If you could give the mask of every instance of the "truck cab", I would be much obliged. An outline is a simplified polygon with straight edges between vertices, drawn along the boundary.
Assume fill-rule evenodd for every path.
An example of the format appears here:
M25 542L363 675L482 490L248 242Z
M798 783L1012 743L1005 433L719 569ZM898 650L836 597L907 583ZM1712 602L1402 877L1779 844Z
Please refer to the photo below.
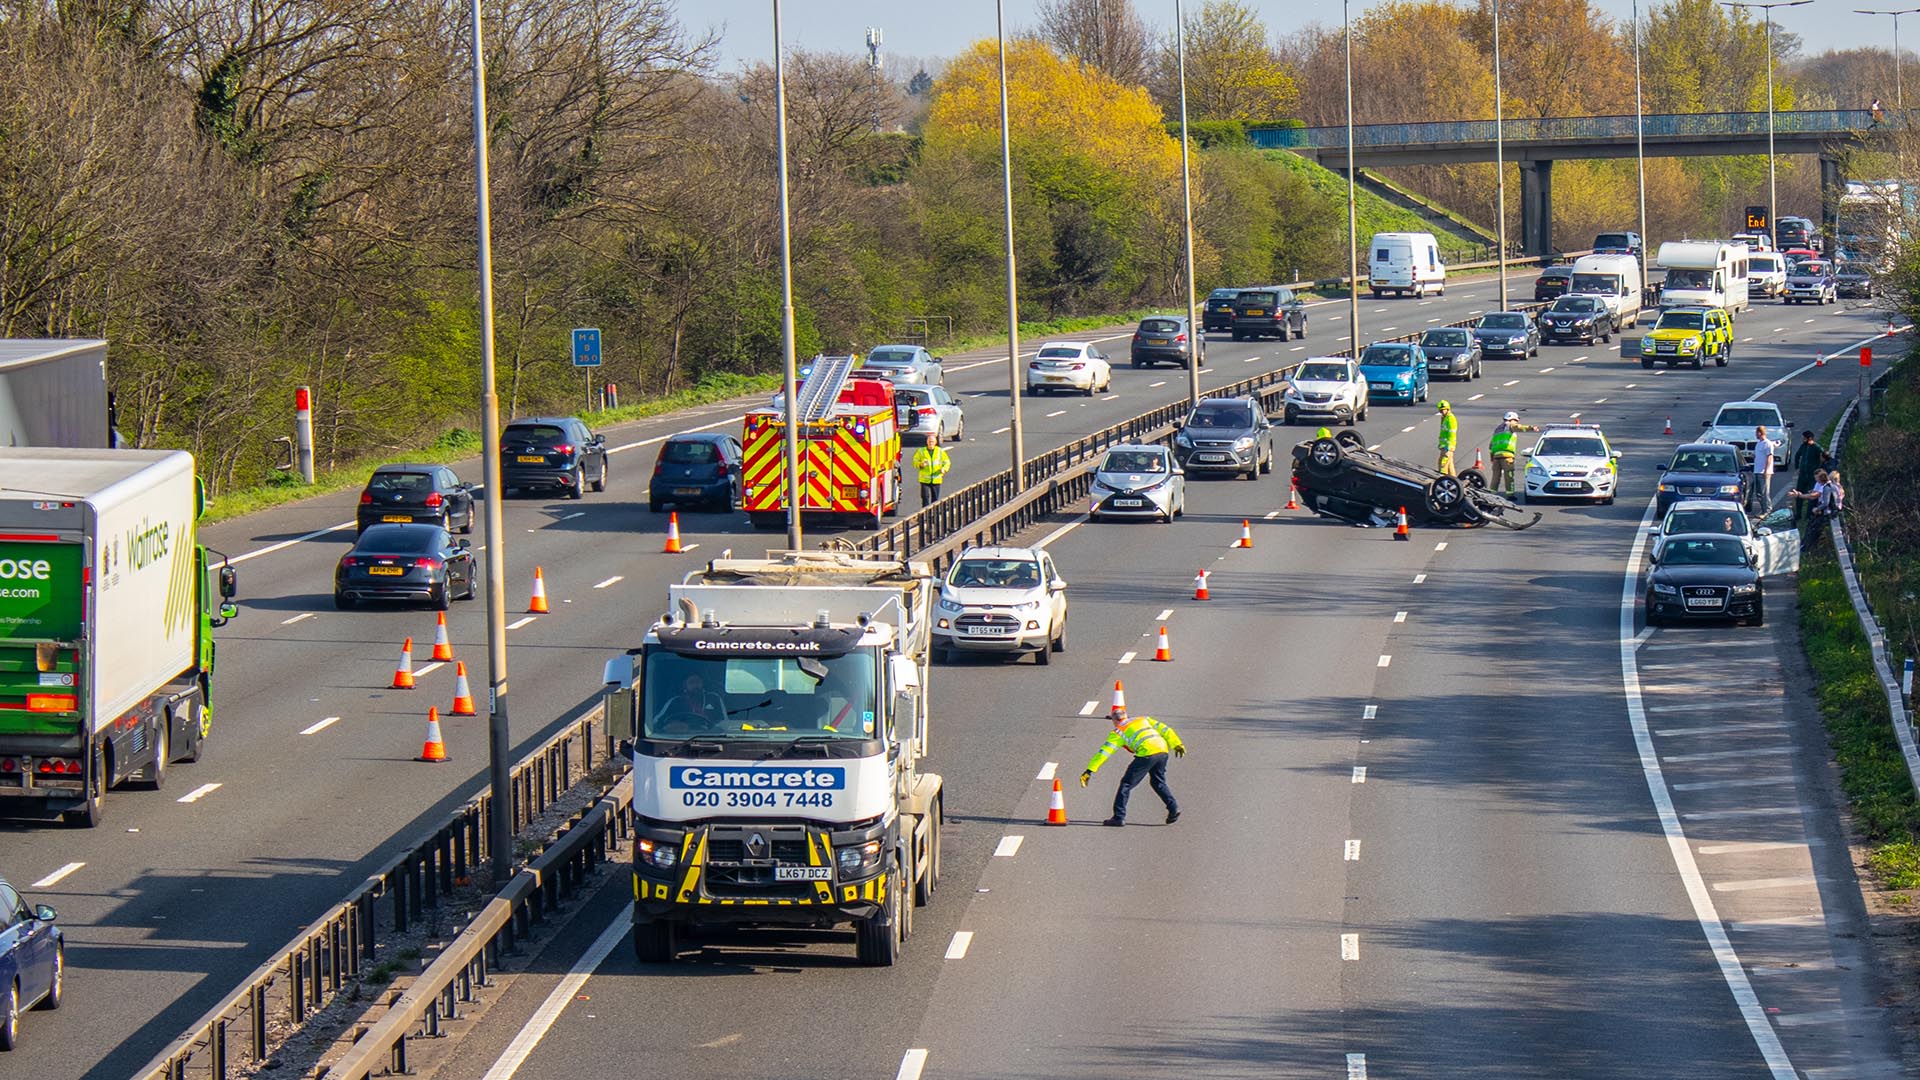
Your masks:
M684 927L751 923L826 928L853 924L860 963L891 966L911 930L912 907L929 902L938 879L943 796L940 777L920 768L928 746L927 668L931 603L939 587L927 564L863 559L840 552L784 552L763 560L717 560L669 590L670 610L647 629L637 647L607 663L608 730L631 747L634 790L634 949L643 963L671 962Z

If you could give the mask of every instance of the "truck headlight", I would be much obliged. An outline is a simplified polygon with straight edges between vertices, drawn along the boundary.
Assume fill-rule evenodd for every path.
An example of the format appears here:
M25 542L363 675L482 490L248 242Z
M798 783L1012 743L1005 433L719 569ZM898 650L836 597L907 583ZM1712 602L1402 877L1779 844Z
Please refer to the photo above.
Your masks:
M643 837L636 840L636 850L641 861L660 869L670 869L677 865L678 855L678 848L672 844L659 842Z
M882 844L878 839L840 848L837 853L838 868L843 876L857 875L862 871L878 864Z
M1677 590L1675 587L1658 583L1652 584L1652 591L1657 594L1664 595L1677 595Z

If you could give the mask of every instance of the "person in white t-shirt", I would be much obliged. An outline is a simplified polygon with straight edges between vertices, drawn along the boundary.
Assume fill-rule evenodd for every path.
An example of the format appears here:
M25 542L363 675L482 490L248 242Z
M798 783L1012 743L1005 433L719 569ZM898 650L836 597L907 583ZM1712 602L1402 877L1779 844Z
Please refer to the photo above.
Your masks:
M1753 463L1748 492L1748 508L1751 513L1764 514L1771 507L1770 483L1781 443L1770 439L1765 426L1757 426L1753 453Z

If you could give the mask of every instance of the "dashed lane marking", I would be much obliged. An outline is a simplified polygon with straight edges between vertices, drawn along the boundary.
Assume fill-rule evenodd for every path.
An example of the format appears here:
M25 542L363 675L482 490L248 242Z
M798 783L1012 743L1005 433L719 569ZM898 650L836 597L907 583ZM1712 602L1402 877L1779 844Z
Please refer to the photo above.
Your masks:
M1359 957L1358 933L1345 933L1340 936L1340 952L1342 961L1357 961Z
M1045 418L1054 418L1065 415L1066 410L1058 410L1045 414Z
M1290 352L1304 351L1307 348L1304 346L1294 346L1289 349Z
M1408 614L1406 611L1399 611L1394 615L1393 622L1397 624L1405 622Z
M1361 842L1359 839L1350 839L1345 841L1344 854L1344 861L1358 861L1360 856Z
M329 716L303 729L298 733L304 736L317 734L341 720L340 716Z
M1819 879L1810 875L1793 876L1716 882L1711 886L1715 892L1735 892L1800 887L1819 884Z
M1098 702L1090 700L1083 705L1079 712L1080 716L1092 716L1099 706Z
M1425 573L1415 574L1412 582L1417 585L1422 583L1426 580L1427 576Z
M436 661L427 663L415 669L413 673L416 678L424 677L446 666L445 662Z
M310 612L305 612L281 621L281 625L290 625L314 617L314 613Z
M1397 330L1397 326L1386 326L1380 328L1378 332L1385 333Z
M593 588L597 590L601 589L605 589L623 580L623 575L614 575L594 585Z
M1754 731L1771 731L1785 734L1776 723L1751 723L1704 726L1688 728L1655 729L1654 735L1665 737L1678 737Z
M1672 763L1733 760L1750 757L1789 754L1794 752L1794 747L1766 747L1665 756L1663 760L1668 763Z
M1604 397L1593 402L1597 405L1606 403L1608 399Z
M957 960L964 959L973 938L973 931L955 931L945 954L945 960Z
M1122 654L1118 661L1119 664L1130 664L1135 658L1137 654L1132 650Z
M573 1002L590 977L631 932L630 918L621 912L612 921L549 994L485 1074L482 1080L511 1080L537 1047L567 1006Z
M1354 784L1365 784L1367 777L1367 768L1364 766L1354 766L1352 770L1352 775L1351 782Z
M1467 398L1468 401L1476 401L1485 397L1484 393L1477 393Z
M1363 720L1371 720L1376 718L1378 705L1370 704L1363 707Z
M1680 815L1683 820L1692 821L1711 821L1752 817L1793 815L1798 816L1802 810L1799 806L1773 806L1717 811L1710 811L1690 813Z
M1624 389L1629 389L1636 388L1638 384L1636 383L1629 383L1624 385Z
M1036 780L1043 782L1053 780L1057 774L1058 763L1050 761L1045 763L1036 776Z
M522 628L536 621L537 616L529 615L506 625L505 629L510 631Z
M990 433L994 435L1003 434L1008 432L1012 429L1009 426L996 429Z
M1162 621L1170 619L1173 613L1173 609L1163 609L1156 617L1156 622Z
M1412 432L1416 430L1416 426L1407 426L1402 429L1402 433L1408 433Z
M1785 776L1709 781L1673 784L1672 789L1678 791L1721 790L1728 789L1773 786L1793 783L1794 779L1790 774Z
M1814 837L1801 841L1749 841L1704 845L1696 849L1698 854L1706 855L1755 853L1765 851L1803 848L1819 842L1819 838Z
M1004 835L998 843L993 856L1010 858L1016 855L1024 841L1024 836L1020 834Z
M29 887L35 889L41 889L50 888L86 865L82 860L68 863L42 878L32 883Z
M1358 1053L1350 1053L1346 1055L1347 1080L1368 1080L1366 1061L1366 1055Z
M194 803L222 787L222 783L214 782L204 784L176 800L178 803L189 804Z
M1166 380L1154 382L1149 384L1150 388L1158 388L1167 385Z
M1555 369L1554 367L1540 368L1538 373L1543 374L1551 373Z
M1392 659L1391 655L1383 654L1378 659L1377 667L1381 668L1385 668L1389 667Z
M229 562L235 565L337 532L357 527L357 521L349 521L317 530L249 552L232 557Z
M1502 384L1503 388L1516 385L1520 381L1516 379L1517 380L1510 380Z
M1434 550L1437 552L1446 550L1448 544L1444 541L1436 543Z
M906 1050L894 1080L919 1080L926 1064L928 1057L928 1050L920 1048Z

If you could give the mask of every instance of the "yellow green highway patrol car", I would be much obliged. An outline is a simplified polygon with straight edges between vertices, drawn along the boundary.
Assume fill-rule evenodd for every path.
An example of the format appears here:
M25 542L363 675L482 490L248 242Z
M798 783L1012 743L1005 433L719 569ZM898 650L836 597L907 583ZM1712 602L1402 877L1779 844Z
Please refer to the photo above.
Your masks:
M1733 333L1731 317L1723 310L1714 308L1676 307L1662 312L1656 325L1641 340L1641 366L1650 370L1660 361L1672 367L1687 363L1698 370L1709 358L1718 366L1726 366L1732 357Z

